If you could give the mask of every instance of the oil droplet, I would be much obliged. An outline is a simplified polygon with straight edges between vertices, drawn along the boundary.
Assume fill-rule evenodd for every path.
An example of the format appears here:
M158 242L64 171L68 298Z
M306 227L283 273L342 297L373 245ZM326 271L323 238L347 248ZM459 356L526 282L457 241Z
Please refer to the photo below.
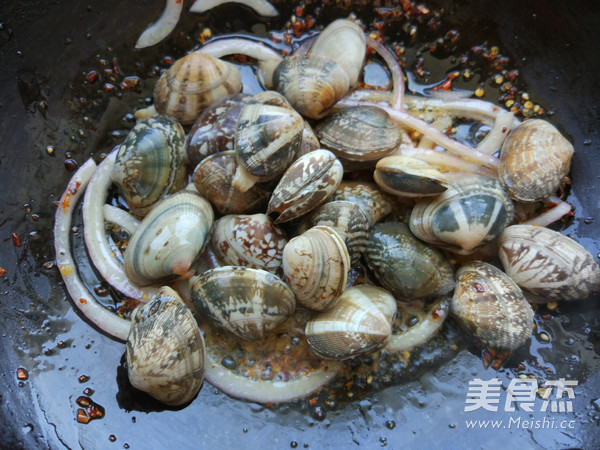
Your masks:
M550 338L548 334L544 332L542 332L541 334L540 332L540 337L543 341L548 342L550 341Z
M290 447L293 448L297 448L298 446L298 442L296 441L291 441L290 443Z
M79 383L84 383L90 380L90 377L86 375L81 375L78 379Z
M109 440L112 442L116 442L117 439L115 435L111 434L109 437Z

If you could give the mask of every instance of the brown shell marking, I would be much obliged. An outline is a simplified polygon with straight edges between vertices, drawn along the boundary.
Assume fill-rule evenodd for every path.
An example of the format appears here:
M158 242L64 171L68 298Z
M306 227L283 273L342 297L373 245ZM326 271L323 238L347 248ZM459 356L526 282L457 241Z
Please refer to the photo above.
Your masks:
M535 300L541 302L546 302L562 300L578 300L588 297L591 293L600 290L600 269L594 257L582 246L568 237L556 231L547 228L530 225L514 225L505 229L498 238L498 244L499 256L506 272L520 287L538 296Z
M392 203L388 196L380 191L377 185L371 182L347 181L342 181L328 201L345 200L355 203L360 206L363 211L368 218L370 226L377 222L389 214L392 210Z
M460 267L456 273L456 285L454 294L450 304L450 311L461 327L478 339L485 345L498 350L513 351L523 345L532 334L533 320L533 311L517 284L507 275L499 269L490 264L479 261L474 261Z

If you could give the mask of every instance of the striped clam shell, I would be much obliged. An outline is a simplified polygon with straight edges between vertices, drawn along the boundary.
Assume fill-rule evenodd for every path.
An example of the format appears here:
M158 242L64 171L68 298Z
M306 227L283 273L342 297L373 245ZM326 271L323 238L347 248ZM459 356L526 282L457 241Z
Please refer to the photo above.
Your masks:
M360 207L367 217L371 226L389 214L392 210L392 203L386 194L382 193L376 184L371 182L353 181L342 181L328 201L345 200L355 203Z
M192 278L192 302L195 309L203 316L215 324L246 340L262 339L271 330L291 316L295 308L295 300L294 295L286 283L272 273L259 269L255 269L238 266L225 266L211 269L198 276Z
M243 214L257 212L266 208L271 192L264 183L258 183L243 192L240 191L233 186L233 178L238 166L235 151L231 150L211 155L201 161L196 167L193 174L193 183L197 190L209 200L220 214Z
M371 106L354 106L344 108L329 115L316 125L315 131L322 147L331 151L342 160L369 162L374 163L379 159L390 154L402 143L403 133L395 122L391 120L388 114L380 108Z
M437 196L422 198L417 201L410 215L409 226L414 235L418 238L427 242L458 254L469 254L497 237L504 228L511 223L514 217L514 207L511 199L498 180L492 178L474 176L453 182L446 191Z
M384 289L370 285L361 285L347 288L332 307L325 311L319 313L308 321L305 328L305 334L311 350L319 356L326 359L343 360L360 355L374 352L384 347L390 339L392 331L392 325L397 309L396 302L393 296Z
M239 93L242 87L240 71L232 64L218 59L197 50L177 60L167 71L161 75L154 89L154 106L159 113L174 117L183 125L192 125L203 109L217 100L227 95Z
M301 145L304 126L304 120L289 104L281 94L273 91L264 91L251 98L241 111L236 126L234 145L239 166L233 180L233 186L242 191L246 190L258 181L268 181L282 174L293 161Z
M189 190L182 190L162 200L146 215L132 235L125 253L124 269L127 276L134 284L145 285L170 282L178 278L189 277L194 271L194 267L202 252L214 219L212 207L205 198Z
M570 238L556 231L547 228L530 225L513 225L505 229L498 238L499 257L506 272L520 287L534 294L538 297L535 301L540 302L546 302L562 300L578 300L588 297L591 293L600 290L600 269L594 257L582 246Z
M574 151L573 145L551 124L541 119L530 119L521 123L512 131L503 144L499 160L498 174L505 187L515 199L526 202L540 200L554 194L569 171L571 161Z
M318 310L324 310L332 305L345 288L347 281L347 274L350 269L350 261L347 249L341 236L332 228L325 226L316 226L289 240L283 250L282 266L285 279L294 293L298 302L309 309Z
M431 297L448 293L454 288L454 272L452 266L442 252L417 239L410 231L406 224L399 222L386 222L375 225L371 230L368 237L367 249L365 254L367 263L381 284L398 298L405 298L410 299Z
M185 140L185 134L181 125L172 118L162 115L158 115L138 122L130 131L118 149L114 168L112 174L112 180L116 184L130 209L136 216L143 217L156 202L167 195L181 189L185 180L185 169L183 159L183 151Z
M272 194L267 209L267 214L275 218L275 223L286 222L301 216L307 213L325 201L336 189L340 184L343 174L343 169L341 164L334 154L326 150L318 149L300 157L286 170Z
M126 346L127 367L129 380L134 387L147 393L163 403L172 406L182 405L193 399L199 391L204 380L205 358L204 340L193 315L176 292L168 287L162 287L157 297L147 304L139 306L133 313L131 327Z
M261 269L276 273L281 265L283 249L288 241L283 230L274 224L270 218L264 214L259 213L252 215L227 215L222 217L215 222L211 236L211 245L215 255L222 265L230 265L243 266Z
M453 297L450 304L450 312L462 328L486 345L498 350L513 351L523 345L532 334L533 320L533 311L518 285L507 275L493 265L479 261L474 261L460 267L456 273L456 285Z
M385 191L392 194L403 197L417 197L433 195L437 195L447 190L447 177L433 166L425 162L418 159L405 156L395 155L382 158L377 162L373 177L378 186Z
M350 265L353 266L357 264L366 247L369 230L369 222L367 217L358 205L349 201L339 200L324 203L313 210L303 219L297 232L301 233L316 225L324 225L333 228L340 236L346 245L350 259Z

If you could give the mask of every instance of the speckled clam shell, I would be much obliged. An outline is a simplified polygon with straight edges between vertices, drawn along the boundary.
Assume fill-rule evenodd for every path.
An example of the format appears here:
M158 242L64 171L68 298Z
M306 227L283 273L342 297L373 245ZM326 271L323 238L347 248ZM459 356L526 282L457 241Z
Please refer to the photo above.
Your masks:
M404 156L388 156L378 160L373 176L374 180L380 188L389 193L403 197L417 197L437 195L447 190L448 179L439 170L427 163L418 159Z
M238 189L244 191L258 181L268 181L282 174L293 161L301 143L304 126L304 120L290 105L282 95L273 91L264 91L251 98L241 110L236 127L234 145L239 166L233 180L233 185Z
M241 110L251 97L250 95L241 93L224 97L204 109L198 117L188 135L186 142L186 152L189 164L195 168L203 159L212 154L223 151L234 150L234 138L237 121Z
M396 313L396 302L393 296L384 289L369 285L360 285L346 289L332 307L325 311L319 313L308 321L305 328L305 334L311 350L320 357L327 359L342 360L374 352L384 347L390 339L394 317Z
M215 324L246 340L262 339L269 332L289 317L295 309L295 300L294 295L286 283L272 273L263 270L236 266L224 266L219 268L211 269L192 279L192 302L195 309L203 316Z
M154 204L165 196L182 188L185 180L185 171L183 159L183 151L185 140L185 134L181 125L172 118L163 115L159 115L137 122L118 149L115 165L112 174L112 178L131 211L138 217L143 217Z
M160 201L144 218L131 237L125 253L124 269L127 276L134 284L143 285L166 283L175 279L188 277L193 274L194 267L203 249L214 220L214 215L211 204L203 197L189 190L183 190Z
M301 115L310 119L317 119L323 116L324 112L342 98L348 91L350 87L349 78L343 67L332 60L316 56L312 57L305 55L293 55L284 59L276 68L273 75L273 83L276 90L282 94Z
M315 126L315 131L319 140L321 147L329 150L344 160L367 162L373 162L391 153L401 144L403 135L396 123L392 121L387 113L380 108L369 106L355 106L341 109L327 116Z
M264 214L259 213L252 215L227 215L222 217L215 222L211 236L211 245L215 255L222 265L230 265L243 266L261 269L276 273L281 265L283 249L288 241L283 230L272 222L270 218Z
M284 248L282 262L284 278L294 293L298 302L307 308L319 311L330 307L346 287L347 274L350 269L350 261L347 249L341 236L332 228L325 226L316 226L290 240Z
M367 244L367 238L369 231L369 220L358 205L349 201L339 200L324 203L313 210L303 219L298 229L299 234L314 226L321 225L327 226L333 228L340 236L343 240L347 248L350 259L350 265L353 266L357 264L365 249Z
M511 199L498 180L492 178L473 176L453 182L446 191L437 196L421 198L416 203L410 215L409 226L414 235L424 241L459 254L469 254L496 238L505 227L511 223L514 217L514 207Z
M538 296L537 302L546 302L564 300L579 300L587 297L600 289L600 269L596 260L585 248L570 238L556 231L547 228L530 225L513 225L505 229L498 238L499 257L506 272L521 288Z
M532 334L533 318L533 311L518 285L507 275L493 265L479 261L474 261L460 267L456 273L456 287L450 305L450 311L461 327L484 344L498 350L513 351L523 345Z
M369 234L365 256L368 267L372 270L383 287L389 290L398 298L412 299L417 298L425 298L449 293L454 287L454 272L452 266L442 252L417 239L410 231L406 224L399 222L387 222L374 225Z
M168 115L175 118L184 125L193 124L203 109L217 100L227 95L239 93L242 87L240 71L232 64L218 59L197 50L177 60L167 71L161 75L154 89L154 106L159 113Z
M334 154L326 150L318 149L299 158L286 170L272 194L267 209L267 214L275 218L275 223L282 223L304 215L322 203L334 192L341 182L343 174L343 167Z
M573 145L551 124L541 119L530 119L523 122L511 132L503 144L499 160L498 175L506 188L515 199L526 202L540 200L554 194L569 171L572 156L574 152Z
M204 342L196 321L191 312L176 292L168 287L162 287L157 297L148 303L137 308L132 315L132 323L126 346L127 367L129 380L134 387L147 393L166 405L175 406L183 405L193 399L199 391L204 380L205 358Z
M257 212L266 209L271 193L270 189L263 183L256 183L246 191L242 192L233 186L233 178L238 166L235 151L231 150L214 154L206 158L196 166L193 176L193 182L197 190L209 200L220 214L241 214Z
M389 214L392 210L392 205L391 201L386 194L382 193L376 184L371 182L346 181L342 181L338 187L332 195L327 201L346 200L355 203L360 207L367 217L371 226Z

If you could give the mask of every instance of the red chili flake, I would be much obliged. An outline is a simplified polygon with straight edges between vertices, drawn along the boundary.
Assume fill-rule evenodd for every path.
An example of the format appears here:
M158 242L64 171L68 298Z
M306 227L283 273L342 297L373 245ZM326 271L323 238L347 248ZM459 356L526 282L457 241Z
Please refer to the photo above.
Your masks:
M113 57L112 62L113 71L115 75L119 75L120 71L118 64L117 59L116 57Z
M17 371L17 379L20 380L27 380L28 378L28 373L26 369L22 368L18 368Z
M438 85L434 86L433 89L433 90L438 91L442 90L447 91L451 90L452 86L452 81L451 79L447 79Z
M111 442L115 442L117 439L115 435L111 434L109 437L109 439Z
M13 241L13 245L16 247L20 247L22 246L20 237L15 233L13 232L11 235Z
M87 415L84 409L78 409L77 412L77 422L80 423L87 424L91 420Z
M0 277L1 277L8 272L7 271L7 270L2 267L0 267Z
M304 11L304 7L302 6L300 6L295 9L295 15L299 17L303 16Z
M88 387L89 388L87 388L83 391L84 395L88 396L88 397L92 395L93 395L94 391L94 390Z
M90 380L90 377L86 375L80 375L82 376L78 377L78 380L80 383L84 383Z
M105 93L109 94L115 91L115 89L116 89L114 85L110 83L105 83L103 88L105 92Z
M90 83L92 83L96 81L97 80L99 75L97 71L93 70L89 72L88 73L86 76L86 81Z
M92 401L89 397L83 396L79 396L76 401L77 404L82 407L86 407L91 406L89 405L93 403Z
M90 418L93 419L99 419L103 417L104 417L104 408L96 403L92 402L88 408L87 412Z
M173 64L173 58L170 56L165 56L162 61L165 65L169 66Z
M137 87L140 81L140 78L136 76L130 76L124 78L120 86L122 90L129 89L136 87Z
M79 298L79 302L83 304L87 304L88 303L86 299L84 298Z
M432 317L435 319L437 319L443 316L443 310L441 309L437 309L432 311Z

